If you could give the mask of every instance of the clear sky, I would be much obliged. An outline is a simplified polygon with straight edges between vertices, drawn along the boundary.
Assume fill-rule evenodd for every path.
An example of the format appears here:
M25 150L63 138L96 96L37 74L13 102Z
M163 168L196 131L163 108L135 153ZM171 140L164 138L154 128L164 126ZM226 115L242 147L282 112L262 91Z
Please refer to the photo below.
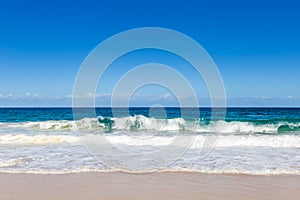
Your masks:
M200 43L215 61L223 78L230 105L257 106L300 106L300 3L295 0L265 1L261 0L193 1L164 1L160 0L142 1L123 1L119 0L91 1L56 1L9 0L0 2L0 106L66 106L70 105L70 99L76 74L83 60L96 45L110 36L129 29L149 26L170 28L181 32L191 37ZM100 92L109 93L109 87ZM150 88L147 92L152 93ZM149 53L153 56L155 52Z

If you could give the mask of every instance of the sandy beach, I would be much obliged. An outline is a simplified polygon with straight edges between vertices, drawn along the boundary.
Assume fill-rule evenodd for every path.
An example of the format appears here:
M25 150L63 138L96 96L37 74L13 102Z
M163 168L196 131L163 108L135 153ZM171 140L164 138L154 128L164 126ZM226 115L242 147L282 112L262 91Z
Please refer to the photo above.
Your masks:
M174 173L170 172L162 173L131 174L118 172L112 172L110 173L79 173L56 175L26 174L14 174L4 173L0 174L0 199L10 200L29 199L70 199L74 200L85 199L170 199L242 199L246 200L259 199L298 199L300 194L300 176L285 175L275 176L264 176L220 174L182 173L178 172Z

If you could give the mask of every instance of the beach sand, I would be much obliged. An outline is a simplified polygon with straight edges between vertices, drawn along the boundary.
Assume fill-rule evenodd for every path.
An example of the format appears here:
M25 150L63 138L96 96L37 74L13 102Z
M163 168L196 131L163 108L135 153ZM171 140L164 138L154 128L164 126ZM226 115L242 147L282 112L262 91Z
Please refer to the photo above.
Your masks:
M174 172L134 174L116 172L102 173L79 173L55 175L27 174L18 174L0 173L0 199L6 200L21 199L57 200L62 199L78 200L85 199L128 199L132 200L137 199L186 199L221 199L240 199L248 200L253 199L299 199L300 195L300 176L285 175L275 176L254 176L250 175L216 174L188 173Z

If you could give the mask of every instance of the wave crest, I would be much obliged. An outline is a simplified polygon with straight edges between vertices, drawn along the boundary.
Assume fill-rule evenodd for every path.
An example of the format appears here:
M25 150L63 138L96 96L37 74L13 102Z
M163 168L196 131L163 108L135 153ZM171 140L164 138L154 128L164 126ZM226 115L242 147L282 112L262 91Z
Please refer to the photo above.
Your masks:
M92 130L93 131L102 131L106 132L123 131L146 132L148 131L153 132L169 132L192 133L214 133L241 134L264 133L276 134L277 133L281 134L292 133L294 134L300 132L300 124L288 123L289 122L273 123L263 123L259 124L251 122L231 121L232 122L220 121L214 121L209 124L205 124L199 119L186 119L182 118L164 119L160 119L148 117L141 115L135 115L137 116L132 116L116 118L107 118L103 117L93 118L85 118L75 121L62 120L54 121L21 122L17 123L0 123L0 128L24 129L37 130L46 130L69 131L73 130L86 131Z

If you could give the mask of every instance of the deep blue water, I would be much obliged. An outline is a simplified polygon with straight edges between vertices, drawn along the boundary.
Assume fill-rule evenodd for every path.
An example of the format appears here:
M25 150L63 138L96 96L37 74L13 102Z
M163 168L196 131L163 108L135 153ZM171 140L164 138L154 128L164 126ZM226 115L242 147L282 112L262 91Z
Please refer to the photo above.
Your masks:
M257 124L265 124L283 122L296 123L300 123L300 108L227 108L225 120L229 122L233 121L250 122ZM73 120L73 115L72 108L0 108L0 122L26 122L30 121L34 122L38 121L59 120ZM183 113L182 115L181 108L168 107L170 108L158 109L154 109L152 117L157 118L166 118L170 119L175 118L180 118L189 119L198 118L209 123L211 116L211 108L183 108L188 111ZM114 115L111 108L96 108L96 115L106 117L124 117L128 116L128 108L114 108ZM143 115L149 118L150 108L129 108L129 113L131 116L138 115ZM82 112L82 117L89 117L89 109L80 108L82 109L78 109ZM218 108L216 114L215 120L218 120ZM220 118L223 118L223 112L220 112ZM199 111L200 116L196 115Z

